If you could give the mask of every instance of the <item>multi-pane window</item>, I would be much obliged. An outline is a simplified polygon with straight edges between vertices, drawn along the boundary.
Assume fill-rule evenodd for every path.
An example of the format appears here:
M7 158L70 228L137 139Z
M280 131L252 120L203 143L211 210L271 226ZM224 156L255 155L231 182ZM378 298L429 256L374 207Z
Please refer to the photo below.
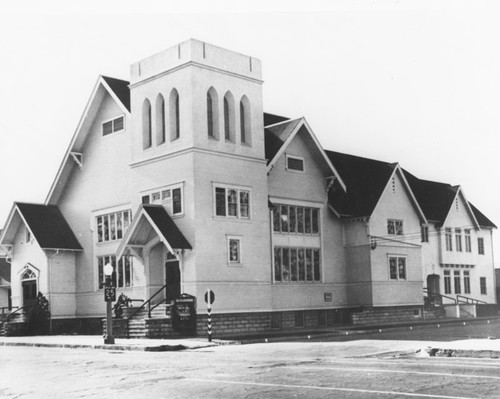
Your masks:
M241 239L238 237L228 237L228 260L229 264L238 264L242 263L241 252Z
M404 257L393 256L389 256L389 265L390 279L393 280L406 280L407 276L406 271L406 258Z
M450 270L445 270L444 273L444 293L447 294L451 294L451 274Z
M319 209L317 208L304 207L288 205L276 205L273 211L273 230L278 233L297 234L319 234Z
M483 255L485 254L484 247L484 239L482 238L478 238L478 253Z
M276 246L274 249L274 277L276 282L317 282L321 281L320 252L320 248L286 247Z
M168 210L171 215L178 215L183 213L183 201L182 199L183 195L182 191L182 187L169 188L165 187L149 193L142 196L142 204L151 204L164 205Z
M120 131L124 129L124 118L125 117L121 116L119 117L103 123L102 126L102 134L103 136L116 132Z
M465 239L465 251L467 252L471 252L471 230L469 229L464 229Z
M389 235L403 235L403 221L401 220L395 220L389 219L387 222L387 231Z
M452 239L452 229L450 228L445 228L445 235L446 251L451 251L453 250Z
M109 263L113 268L113 272L111 277L114 287L129 287L133 285L132 270L133 266L132 257L128 256L123 256L118 259L113 255L103 256L98 257L98 267L99 285L99 289L103 288L105 280L104 270L104 266Z
M461 252L462 252L462 238L461 229L459 228L455 228L455 235L456 251Z
M215 187L215 215L218 216L248 219L250 218L250 191L246 189L227 187Z
M455 294L461 294L461 285L460 272L459 270L455 270L454 273L454 289Z
M482 295L486 295L487 294L486 277L480 277L480 291Z
M471 293L470 284L470 272L466 270L463 272L464 278L464 292L465 294L469 294Z
M123 239L122 238L125 232L131 221L131 210L124 210L126 211L121 211L104 215L97 216L97 241L100 243Z
M421 242L429 242L429 237L428 226L424 225L422 225L421 228Z

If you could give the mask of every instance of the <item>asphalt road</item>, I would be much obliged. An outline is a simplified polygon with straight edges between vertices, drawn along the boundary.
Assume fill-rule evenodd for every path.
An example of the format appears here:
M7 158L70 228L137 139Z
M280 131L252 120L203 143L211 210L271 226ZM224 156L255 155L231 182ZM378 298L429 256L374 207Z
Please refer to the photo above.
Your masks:
M424 345L422 341L358 340L350 342L298 342L224 346L188 351L157 353L15 347L0 347L0 397L6 398L268 398L500 398L500 360L485 359L423 358L399 356Z

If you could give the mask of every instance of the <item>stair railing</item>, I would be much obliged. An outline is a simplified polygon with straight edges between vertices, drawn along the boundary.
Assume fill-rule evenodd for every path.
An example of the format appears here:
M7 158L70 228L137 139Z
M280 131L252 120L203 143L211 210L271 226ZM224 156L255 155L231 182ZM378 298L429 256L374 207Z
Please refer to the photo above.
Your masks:
M31 306L21 306L23 307L19 307L14 311L8 314L5 320L5 322L8 322L14 314L16 314L22 310L31 308Z
M167 299L163 299L160 303L156 304L152 307L151 306L151 301L166 288L167 284L165 284L146 301L138 308L126 319L127 321L127 337L128 339L130 335L129 333L130 319L147 306L148 306L148 318L152 317L151 316L151 311L156 308L159 304L163 303Z
M442 299L445 298L451 301L455 304L459 303L458 302L457 298L456 298L438 293L435 293L429 294L427 288L422 289L427 296L427 297L432 299L433 298L439 298L440 300L441 305L442 303Z
M487 304L487 302L485 301L461 295L457 295L457 299L458 303L473 304Z
M11 306L9 307L0 307L1 311L1 316L4 316L6 310L10 312L11 310L16 308L17 310L18 306Z

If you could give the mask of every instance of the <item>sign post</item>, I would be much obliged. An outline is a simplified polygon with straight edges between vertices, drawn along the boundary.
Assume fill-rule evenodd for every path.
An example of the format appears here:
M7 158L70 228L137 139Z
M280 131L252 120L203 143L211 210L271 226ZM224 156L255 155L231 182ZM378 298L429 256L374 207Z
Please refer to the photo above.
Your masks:
M205 294L205 301L207 304L207 324L208 342L212 342L212 329L211 310L211 306L215 300L215 296L214 292L209 289L208 289L206 293Z
M114 344L115 340L113 334L112 307L112 302L116 300L116 289L113 285L112 278L113 268L109 263L104 266L105 281L104 294L104 299L106 303L106 335L104 338L104 344Z

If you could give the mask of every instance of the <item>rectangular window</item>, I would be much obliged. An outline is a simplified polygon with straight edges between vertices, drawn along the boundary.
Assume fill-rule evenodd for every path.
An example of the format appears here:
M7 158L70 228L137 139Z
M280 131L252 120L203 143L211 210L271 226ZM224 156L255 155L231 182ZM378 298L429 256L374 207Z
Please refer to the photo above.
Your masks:
M467 252L471 252L471 231L470 229L466 229L464 230L465 238L465 251Z
M446 247L446 251L451 251L453 250L452 241L452 229L450 228L445 228L445 237Z
M96 220L97 226L97 242L99 243L113 241L121 239L123 237L124 233L128 227L131 220L131 210L124 210L126 211L121 211L104 215L97 216Z
M387 222L387 231L389 235L403 235L403 221L401 220L393 220L389 219Z
M429 242L429 238L428 227L429 226L423 225L421 227L421 242Z
M241 252L241 239L236 237L228 237L228 260L229 264L240 264L242 263Z
M129 256L123 256L117 260L113 254L108 256L101 256L97 258L98 262L99 289L103 288L105 280L105 276L103 271L106 264L111 264L113 268L112 280L114 287L129 287L133 285L132 276L132 269L133 265L132 260L133 258Z
M482 255L486 254L485 253L484 246L484 239L482 238L478 238L478 253Z
M279 247L274 247L274 274L276 282L317 282L321 281L321 269L320 248L311 248Z
M456 247L456 251L461 252L462 252L462 238L461 229L459 228L455 228L455 235Z
M319 208L313 208L289 205L277 205L273 211L273 231L277 233L294 234L310 234L315 235L319 234Z
M175 215L179 215L183 214L183 190L182 186L176 185L177 186L172 186L160 188L150 192L142 196L142 204L146 204L163 205L171 216Z
M407 276L406 267L406 258L397 256L389 256L389 272L391 280L406 280Z
M444 273L444 293L447 294L451 294L451 274L450 270L445 270Z
M103 136L120 131L124 129L124 118L125 117L121 116L115 119L102 123L102 134Z
M480 291L482 295L487 295L486 277L480 277Z
M246 219L250 219L250 191L244 189L225 187L215 187L215 214L216 216Z
M304 172L304 160L303 158L287 155L286 158L286 170L294 171L299 172Z
M464 278L464 294L469 294L471 293L470 284L470 273L469 271L465 271L463 272Z
M454 293L457 294L461 294L461 285L460 276L460 272L459 270L455 270L454 273Z

